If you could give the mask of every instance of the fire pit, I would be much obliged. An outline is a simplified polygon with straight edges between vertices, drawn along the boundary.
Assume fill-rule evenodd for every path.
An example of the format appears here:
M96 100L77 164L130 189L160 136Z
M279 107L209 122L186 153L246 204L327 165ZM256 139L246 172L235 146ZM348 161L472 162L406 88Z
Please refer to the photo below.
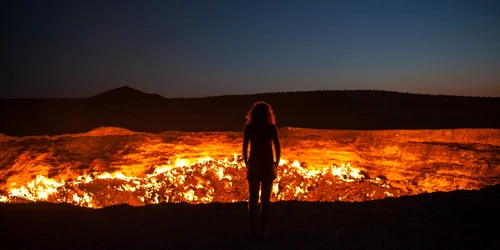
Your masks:
M157 134L138 133L123 129L107 127L97 129L87 133L55 136L11 137L1 136L0 202L39 202L68 203L85 207L100 208L123 203L135 206L165 202L169 203L186 202L191 203L232 202L247 201L246 171L240 153L242 133L230 132L205 132L191 133L170 131ZM281 128L280 133L283 149L278 171L278 177L273 187L272 201L294 200L303 201L362 201L407 195L413 195L424 192L449 191L459 189L478 189L486 186L500 183L500 130L490 129L358 131L341 131L292 128Z

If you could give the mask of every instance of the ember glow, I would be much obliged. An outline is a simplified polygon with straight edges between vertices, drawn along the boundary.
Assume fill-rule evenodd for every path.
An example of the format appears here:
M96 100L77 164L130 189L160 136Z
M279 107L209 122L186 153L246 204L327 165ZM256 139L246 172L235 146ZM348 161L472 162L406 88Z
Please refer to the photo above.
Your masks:
M171 131L155 134L135 132L119 128L103 127L86 133L55 136L11 137L0 135L0 202L16 203L25 202L40 202L67 203L84 207L99 208L120 204L139 206L150 204L187 202L192 204L216 202L239 202L247 200L248 194L245 165L240 154L242 134L237 132L200 132L194 133ZM336 131L293 128L281 128L280 133L283 159L279 162L278 175L272 190L272 201L340 201L355 202L431 192L445 192L460 189L476 189L499 183L500 165L500 130L452 130Z
M235 154L231 159L213 159L209 157L204 157L194 162L179 158L173 163L157 167L153 173L142 176L128 176L120 172L108 173L93 173L86 175L81 175L72 180L56 180L40 175L22 186L12 182L7 195L0 197L1 202L37 202L42 201L58 203L68 203L84 207L99 208L117 204L126 203L132 205L156 204L162 202L179 202L198 203L246 201L248 196L245 175L247 173L240 157ZM366 200L374 197L376 189L370 194L363 197L349 197L341 193L331 193L334 185L344 185L349 182L366 182L379 187L379 193L376 197L398 195L380 180L366 180L362 171L347 164L328 167L321 170L301 168L299 161L295 161L290 164L285 160L281 160L279 165L278 177L273 187L273 201L291 200L312 201L331 201L351 199Z

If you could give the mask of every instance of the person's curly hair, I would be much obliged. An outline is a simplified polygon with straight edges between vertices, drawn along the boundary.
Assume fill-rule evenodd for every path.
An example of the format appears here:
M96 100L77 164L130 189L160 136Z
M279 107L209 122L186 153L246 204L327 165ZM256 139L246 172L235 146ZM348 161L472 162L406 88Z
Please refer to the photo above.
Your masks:
M267 103L263 101L257 101L259 102L255 102L253 106L248 113L246 117L247 121L246 120L246 124L257 123L262 123L275 124L275 116L272 107Z

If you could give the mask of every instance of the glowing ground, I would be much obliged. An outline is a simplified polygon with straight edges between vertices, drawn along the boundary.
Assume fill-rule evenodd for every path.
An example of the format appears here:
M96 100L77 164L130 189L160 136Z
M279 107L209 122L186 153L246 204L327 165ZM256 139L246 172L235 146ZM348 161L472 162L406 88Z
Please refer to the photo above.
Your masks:
M0 135L0 202L22 202L45 201L57 203L69 203L80 206L98 208L124 203L136 206L165 202L175 203L179 202L200 203L245 201L247 194L244 166L241 159L241 133L229 132L205 132L193 133L169 131L157 134L138 133L118 128L104 127L86 133L55 136L12 137ZM448 191L459 189L476 189L500 183L500 130L494 129L351 131L321 130L294 128L283 128L279 130L282 143L282 159L272 197L273 201L297 200L302 201L362 201L419 194L425 192Z

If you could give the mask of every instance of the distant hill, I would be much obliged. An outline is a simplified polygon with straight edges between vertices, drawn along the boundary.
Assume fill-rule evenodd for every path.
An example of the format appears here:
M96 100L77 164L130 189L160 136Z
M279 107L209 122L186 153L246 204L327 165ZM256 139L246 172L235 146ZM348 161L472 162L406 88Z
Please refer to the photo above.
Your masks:
M272 93L245 95L234 95L197 98L164 98L155 94L147 94L126 86L84 99L0 99L0 113L2 117L0 124L0 133L13 136L38 135L49 135L86 132L98 127L107 126L114 126L132 130L152 133L170 130L187 131L241 131L244 125L246 114L255 101L264 100L273 106L276 116L278 126L284 126L325 129L428 129L461 128L500 128L500 98L449 96L413 94L395 92L366 90L348 91L319 91Z
M157 94L148 94L138 90L132 88L127 86L121 86L123 87L116 88L94 96L87 98L87 100L93 102L113 104L122 103L148 102L160 101L164 99L163 97Z

